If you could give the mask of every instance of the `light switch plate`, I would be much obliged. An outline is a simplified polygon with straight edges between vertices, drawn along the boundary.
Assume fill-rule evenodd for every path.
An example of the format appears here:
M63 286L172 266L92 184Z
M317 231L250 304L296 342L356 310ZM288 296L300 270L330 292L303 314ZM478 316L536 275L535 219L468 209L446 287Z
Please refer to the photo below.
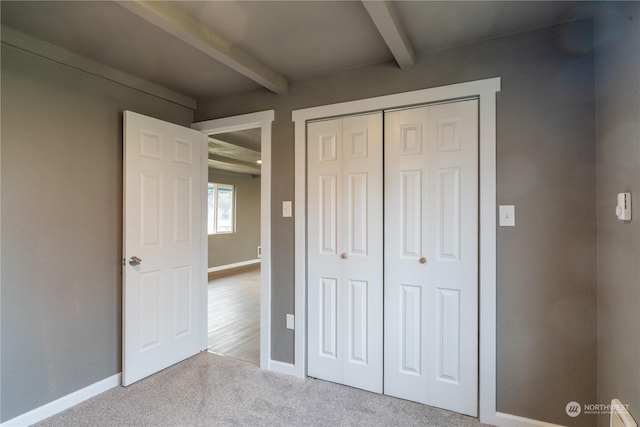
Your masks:
M515 205L499 205L499 225L503 227L506 226L515 226Z
M616 215L619 220L624 221L630 221L632 212L631 203L631 192L626 192L624 193L617 193L617 199L618 203L616 207Z
M290 201L283 201L282 203L282 207L283 217L292 217L292 202Z

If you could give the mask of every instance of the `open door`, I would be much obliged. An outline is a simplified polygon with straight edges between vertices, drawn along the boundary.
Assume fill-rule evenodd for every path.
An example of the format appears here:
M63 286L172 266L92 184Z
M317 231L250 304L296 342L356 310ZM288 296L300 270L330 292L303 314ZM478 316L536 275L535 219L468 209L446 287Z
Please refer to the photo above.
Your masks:
M206 226L203 206L206 200L205 172L206 136L200 132L131 112L124 111L124 158L123 279L123 385L128 385L194 355L202 349L204 332L204 296L206 280L206 268L203 255Z

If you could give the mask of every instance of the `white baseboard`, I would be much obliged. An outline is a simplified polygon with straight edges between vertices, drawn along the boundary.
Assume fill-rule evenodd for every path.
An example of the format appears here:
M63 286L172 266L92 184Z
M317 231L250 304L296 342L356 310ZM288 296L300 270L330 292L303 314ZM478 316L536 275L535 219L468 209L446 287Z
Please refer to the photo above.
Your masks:
M54 415L72 407L84 401L102 393L121 384L121 373L117 374L102 380L60 398L0 424L1 427L23 427L32 425Z
M488 422L494 424L499 427L563 427L563 426L556 424L546 422L508 414L496 412L495 419L490 421L488 420L482 422Z
M269 360L269 370L275 372L293 376L296 376L295 365L293 364L272 360Z
M225 270L233 268L245 266L260 263L262 259L257 259L251 260L234 263L215 267L212 267L208 268L208 272L213 272Z

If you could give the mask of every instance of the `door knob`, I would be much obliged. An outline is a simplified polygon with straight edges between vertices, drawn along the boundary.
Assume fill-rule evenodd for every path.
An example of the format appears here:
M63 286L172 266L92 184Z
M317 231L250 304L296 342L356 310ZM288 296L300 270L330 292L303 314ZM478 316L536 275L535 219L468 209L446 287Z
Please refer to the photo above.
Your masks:
M129 261L129 264L132 266L136 266L141 264L143 260L142 259L137 257L138 256L132 256Z
M421 264L425 264L427 261L428 260L424 257L422 257L419 259L419 263Z
M346 259L347 257L347 253L342 253L340 256L341 259Z

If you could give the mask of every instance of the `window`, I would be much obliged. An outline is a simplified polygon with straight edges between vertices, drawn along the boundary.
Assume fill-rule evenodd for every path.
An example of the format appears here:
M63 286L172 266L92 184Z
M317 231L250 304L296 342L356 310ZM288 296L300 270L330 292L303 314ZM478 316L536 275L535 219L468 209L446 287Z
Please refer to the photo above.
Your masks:
M235 193L233 185L212 183L208 183L208 234L218 234L233 233L235 230Z

